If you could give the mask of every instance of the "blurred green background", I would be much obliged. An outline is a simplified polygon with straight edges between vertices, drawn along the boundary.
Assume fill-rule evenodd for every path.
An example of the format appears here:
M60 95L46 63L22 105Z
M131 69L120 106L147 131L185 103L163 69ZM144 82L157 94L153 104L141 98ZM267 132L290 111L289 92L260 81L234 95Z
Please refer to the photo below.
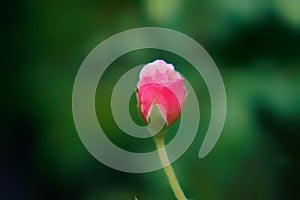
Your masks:
M72 89L77 71L85 57L93 48L108 37L128 29L147 26L156 26L170 28L184 33L198 41L209 53L219 68L225 84L228 102L226 123L220 139L212 152L205 159L198 159L197 155L210 120L210 98L206 87L200 75L196 73L192 66L179 56L163 51L150 49L131 52L117 59L110 67L100 81L96 97L96 105L99 121L112 141L123 148L138 152L153 150L154 146L152 141L131 138L118 128L112 118L110 107L110 96L113 86L122 74L134 66L161 58L173 64L190 81L197 91L201 112L201 123L196 139L186 153L173 164L178 177L187 196L194 199L212 200L235 199L270 199L274 200L289 199L300 199L300 165L299 161L300 125L300 1L294 0L209 0L163 0L138 0L116 1L78 0L9 1L1 1L2 26L0 39L2 60L1 80L2 94L1 99L2 111L0 146L1 163L0 168L0 199L49 199L108 200L133 199L135 194L139 200L174 199L166 178L162 170L144 174L131 174L116 171L105 166L90 155L80 141L73 122L71 104ZM134 114L134 98L130 110Z

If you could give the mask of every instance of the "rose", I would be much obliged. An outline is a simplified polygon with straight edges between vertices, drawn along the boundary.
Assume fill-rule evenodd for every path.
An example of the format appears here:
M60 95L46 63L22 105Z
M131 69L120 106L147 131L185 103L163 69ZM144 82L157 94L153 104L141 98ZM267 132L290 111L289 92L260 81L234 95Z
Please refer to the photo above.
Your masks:
M180 116L182 107L185 99L186 89L184 85L184 80L179 73L174 70L174 66L172 64L168 64L162 60L157 60L144 66L140 73L139 77L139 81L137 85L138 89L137 95L142 116L145 122L149 124L149 117L151 113L153 105L155 104L159 110L167 126L172 125L177 119Z
M182 190L169 160L165 146L164 141L165 136L168 130L168 126L172 125L180 115L185 98L186 89L184 85L184 80L179 73L174 70L174 66L172 64L168 64L162 60L157 60L144 66L139 75L139 81L137 85L138 89L137 97L141 113L146 123L149 123L149 118L154 121L155 126L153 126L148 129L151 134L154 130L158 130L156 124L158 122L166 125L163 130L162 128L158 134L153 136L158 152L159 157L163 166L171 187L175 195L178 200L187 200Z

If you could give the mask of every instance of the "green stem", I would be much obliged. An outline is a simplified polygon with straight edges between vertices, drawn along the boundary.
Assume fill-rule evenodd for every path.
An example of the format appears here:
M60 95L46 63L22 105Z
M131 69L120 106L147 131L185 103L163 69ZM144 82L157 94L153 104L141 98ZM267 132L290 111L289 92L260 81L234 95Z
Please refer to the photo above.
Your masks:
M158 151L160 160L163 166L165 166L164 169L165 172L171 187L174 193L177 200L187 200L180 186L176 176L169 160L165 147L164 140L164 136L162 137L155 137L154 135L154 140Z

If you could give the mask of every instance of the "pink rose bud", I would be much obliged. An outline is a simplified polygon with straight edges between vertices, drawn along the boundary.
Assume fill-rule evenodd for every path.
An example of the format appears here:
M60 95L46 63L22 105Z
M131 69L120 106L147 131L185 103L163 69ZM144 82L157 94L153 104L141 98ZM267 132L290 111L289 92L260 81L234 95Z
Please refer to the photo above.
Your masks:
M184 85L184 80L179 73L174 70L174 66L172 64L168 64L162 60L157 60L144 66L140 73L139 77L139 81L137 85L138 89L138 93L137 95L142 115L146 123L149 123L149 119L151 111L153 104L155 104L159 110L168 127L169 126L174 123L180 115L181 111L185 98L186 89Z

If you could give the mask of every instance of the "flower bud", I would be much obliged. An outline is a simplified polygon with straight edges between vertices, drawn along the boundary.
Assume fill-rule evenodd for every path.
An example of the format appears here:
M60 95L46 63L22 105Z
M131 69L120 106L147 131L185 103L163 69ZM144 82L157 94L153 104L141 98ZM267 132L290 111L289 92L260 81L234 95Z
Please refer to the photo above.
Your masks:
M149 119L151 112L153 104L158 108L167 126L172 125L177 119L180 116L182 107L185 99L186 89L184 85L184 80L179 73L174 70L174 66L172 64L168 64L162 60L157 60L144 66L141 71L139 77L139 81L137 85L138 89L137 97L138 97L141 113L145 122L149 124Z

